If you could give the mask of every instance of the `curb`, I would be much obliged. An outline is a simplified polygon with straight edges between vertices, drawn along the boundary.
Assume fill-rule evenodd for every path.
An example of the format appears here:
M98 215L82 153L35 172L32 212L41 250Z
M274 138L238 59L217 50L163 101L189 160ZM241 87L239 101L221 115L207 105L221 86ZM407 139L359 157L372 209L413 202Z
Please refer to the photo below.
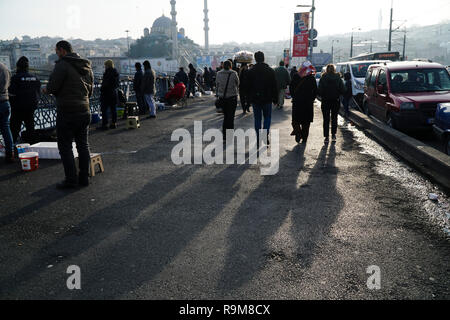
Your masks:
M350 110L350 120L354 122L357 126L361 128L378 142L398 156L402 158L420 172L442 186L448 191L450 191L450 157L443 153L429 146L422 142L410 137L403 133L393 129L383 123L376 121L357 111Z

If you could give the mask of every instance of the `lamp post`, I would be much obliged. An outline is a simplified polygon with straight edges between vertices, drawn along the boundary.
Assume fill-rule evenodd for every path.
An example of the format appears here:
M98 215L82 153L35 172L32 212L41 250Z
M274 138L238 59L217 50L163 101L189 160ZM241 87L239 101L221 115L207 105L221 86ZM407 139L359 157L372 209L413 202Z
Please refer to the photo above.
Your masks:
M310 9L311 15L311 30L314 30L315 14L316 7L315 6L315 0L312 0L312 5L297 5L297 7L311 7L311 11ZM312 60L313 53L314 49L313 40L315 39L310 39L310 52L309 51L310 60ZM310 38L310 36L308 37Z
M351 59L353 56L353 51L354 35L354 31L356 30L360 31L362 29L358 27L354 27L356 28L352 28L351 41L350 57Z
M334 63L334 42L340 43L339 42L339 40L332 40L332 63Z
M129 64L128 69L128 73L131 74L131 66L130 51L129 34L130 31L128 30L126 30L127 38L128 55L128 60Z

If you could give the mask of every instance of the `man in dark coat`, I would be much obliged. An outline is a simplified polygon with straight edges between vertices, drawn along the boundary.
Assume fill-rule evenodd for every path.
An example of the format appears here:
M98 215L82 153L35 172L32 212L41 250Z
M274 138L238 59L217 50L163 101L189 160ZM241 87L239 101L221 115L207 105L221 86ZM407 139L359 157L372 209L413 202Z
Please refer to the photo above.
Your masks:
M136 95L137 103L139 110L140 115L144 115L146 112L146 107L144 99L144 96L141 90L142 90L141 85L142 87L142 81L144 74L142 70L142 66L139 62L135 64L136 72L133 81L133 89Z
M180 66L179 71L175 76L178 80L182 82L186 87L187 88L189 83L189 79L188 76L184 70L184 68Z
M57 124L58 146L65 171L66 179L64 182L58 185L58 189L71 189L75 188L79 185L84 187L89 185L89 177L90 155L88 141L89 126L91 121L90 104L89 98L93 95L93 74L90 61L83 59L77 54L73 52L71 44L66 41L59 41L56 46L56 53L59 58L51 75L44 93L53 94L56 98L57 110ZM75 139L79 157L79 175L77 176L72 144Z
M265 57L263 52L257 52L255 55L256 64L248 71L248 98L253 105L255 120L255 128L257 132L258 140L259 142L259 135L262 128L269 134L271 123L272 108L274 103L275 105L278 100L277 81L275 75L275 71L268 65L264 63ZM264 115L264 124L262 127L262 118Z
M102 129L107 130L109 121L109 115L111 112L112 122L109 128L112 129L117 129L117 116L118 94L118 89L120 85L120 76L118 72L114 67L114 64L112 60L107 60L105 63L105 72L103 78L101 89L101 94L100 98L102 115Z
M322 98L322 111L324 119L324 129L325 143L329 143L330 119L330 114L331 112L332 134L332 141L336 142L337 137L336 137L338 125L338 115L340 107L340 96L345 93L345 88L344 83L340 77L341 76L337 73L334 65L331 64L327 66L326 74L322 76L319 85L318 93Z
M245 114L250 111L250 103L248 97L248 74L249 70L248 69L248 65L244 62L241 67L239 75L240 81L240 85L239 89L241 105L243 109L243 113Z
M17 70L16 74L12 77L9 89L11 108L11 130L14 143L16 143L22 127L22 123L25 123L26 131L26 139L22 139L26 142L33 144L37 142L34 136L35 128L34 114L36 109L37 109L40 96L41 86L40 80L36 76L29 73L29 60L25 57L21 57L16 64Z
M314 119L314 103L317 96L317 83L314 76L314 70L307 61L302 67L299 73L294 74L290 86L290 91L293 99L292 120L292 125L294 130L291 135L295 136L297 144L303 139L303 143L306 144L309 136L310 126Z
M194 98L195 96L195 88L197 75L197 71L196 70L192 64L190 64L189 67L189 72L188 76L189 80L188 85L188 96L190 97L191 92Z

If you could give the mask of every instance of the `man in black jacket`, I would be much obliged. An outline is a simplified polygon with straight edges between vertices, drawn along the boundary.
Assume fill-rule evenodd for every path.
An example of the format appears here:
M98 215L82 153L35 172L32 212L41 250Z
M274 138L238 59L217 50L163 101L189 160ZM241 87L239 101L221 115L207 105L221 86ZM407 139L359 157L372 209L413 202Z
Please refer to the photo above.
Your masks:
M105 64L105 71L103 75L101 90L101 94L100 98L102 115L102 129L107 130L109 121L109 114L111 114L112 123L109 128L112 129L117 129L117 106L119 102L118 95L118 91L120 84L120 76L114 65L113 60L106 60L104 66Z
M57 110L57 123L58 147L64 167L66 177L65 181L57 186L60 189L75 189L78 185L84 187L89 185L89 177L90 155L88 141L88 133L91 120L90 105L89 99L93 93L93 74L90 61L83 59L77 54L73 52L71 44L66 41L59 41L56 46L56 53L59 58L51 75L46 88L44 88L44 93L53 94L56 98ZM77 175L72 145L74 139L75 140L79 156L79 175Z
M183 67L181 67L180 66L179 71L175 76L179 81L183 83L186 87L187 89L189 82L189 78L185 71Z
M271 123L271 118L273 103L277 103L278 98L277 83L275 72L270 66L264 63L265 57L263 52L256 52L255 55L256 64L249 70L247 75L248 97L250 101L253 105L255 121L255 128L257 132L258 140L259 142L259 133L262 128L269 134ZM264 126L262 127L262 118L264 115Z
M137 103L139 110L140 115L145 115L146 113L146 105L144 99L144 94L143 96L141 85L142 87L142 82L144 74L142 70L142 66L139 62L135 64L136 71L133 82L133 89L136 95Z
M12 77L9 89L11 108L11 130L14 143L16 143L23 123L25 123L27 137L24 141L32 144L36 142L34 137L35 127L34 114L37 107L40 96L41 84L39 80L36 76L29 73L29 60L25 57L21 57L16 64L17 70L16 74Z

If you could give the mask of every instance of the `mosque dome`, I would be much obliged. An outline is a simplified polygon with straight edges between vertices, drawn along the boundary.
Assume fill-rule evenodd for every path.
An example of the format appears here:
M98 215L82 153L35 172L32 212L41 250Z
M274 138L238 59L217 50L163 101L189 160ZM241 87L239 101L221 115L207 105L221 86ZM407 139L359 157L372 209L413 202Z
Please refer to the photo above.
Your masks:
M164 15L154 21L151 31L152 34L163 34L168 36L169 37L171 36L171 32L172 20Z

